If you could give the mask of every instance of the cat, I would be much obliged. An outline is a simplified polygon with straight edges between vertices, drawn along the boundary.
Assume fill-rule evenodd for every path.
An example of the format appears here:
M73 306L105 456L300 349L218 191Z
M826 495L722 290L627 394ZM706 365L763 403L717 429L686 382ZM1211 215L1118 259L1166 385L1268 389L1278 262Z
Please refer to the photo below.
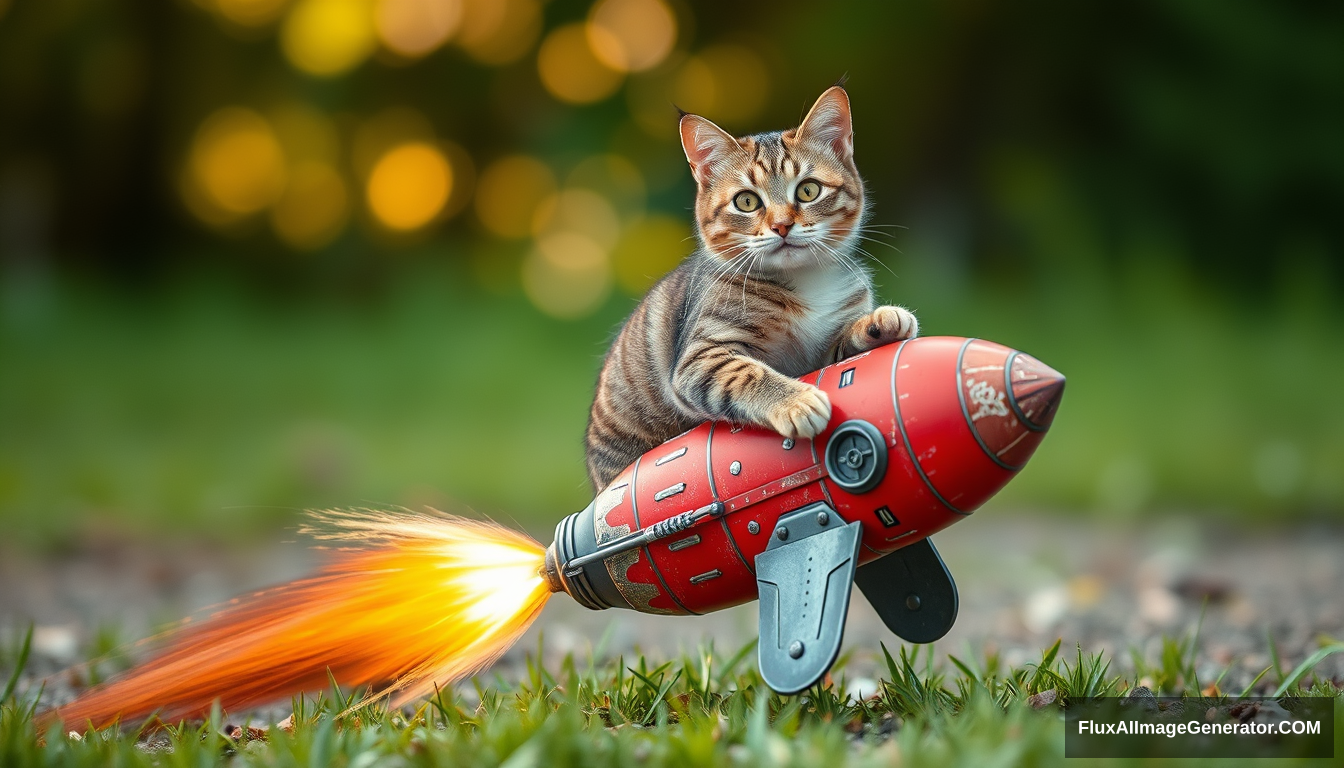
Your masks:
M719 419L767 427L788 438L810 438L823 431L831 415L826 394L795 377L866 350L918 335L918 321L906 308L874 305L871 277L854 255L865 217L864 187L853 160L853 135L849 96L840 84L822 94L796 129L735 138L704 117L683 113L680 123L681 142L697 185L695 212L699 248L652 288L619 330L601 369L586 434L586 463L590 481L597 492L645 451L705 420Z

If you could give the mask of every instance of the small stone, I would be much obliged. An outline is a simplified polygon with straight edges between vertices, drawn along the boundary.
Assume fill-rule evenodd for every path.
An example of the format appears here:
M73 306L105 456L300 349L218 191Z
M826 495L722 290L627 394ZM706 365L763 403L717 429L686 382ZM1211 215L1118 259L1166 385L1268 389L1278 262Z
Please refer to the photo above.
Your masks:
M1040 710L1052 704L1057 700L1058 694L1057 689L1052 688L1048 690L1042 691L1029 697L1028 704L1035 710Z

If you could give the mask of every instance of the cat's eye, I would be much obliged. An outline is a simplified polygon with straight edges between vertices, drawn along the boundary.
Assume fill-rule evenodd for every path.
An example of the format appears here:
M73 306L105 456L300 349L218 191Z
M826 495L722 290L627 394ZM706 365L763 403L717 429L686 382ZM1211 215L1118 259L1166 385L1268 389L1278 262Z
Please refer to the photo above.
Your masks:
M808 180L799 185L796 191L797 199L801 202L809 202L815 200L819 195L821 191L820 185L817 181Z
M761 204L760 198L754 193L749 191L740 191L734 198L734 204L737 209L743 212L753 212L760 208Z

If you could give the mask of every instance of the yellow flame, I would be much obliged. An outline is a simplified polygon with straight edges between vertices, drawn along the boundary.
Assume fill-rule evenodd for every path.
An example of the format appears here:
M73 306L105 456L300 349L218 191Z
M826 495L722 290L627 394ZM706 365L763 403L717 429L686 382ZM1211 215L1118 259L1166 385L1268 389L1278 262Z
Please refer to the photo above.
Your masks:
M245 709L299 693L325 689L329 672L342 686L376 688L365 701L390 696L395 707L486 668L522 635L551 595L540 573L545 550L529 537L493 524L442 515L357 510L316 513L316 527L301 529L325 539L347 542L316 575L236 599L200 623L185 623L160 638L165 647L159 657L39 718L43 727L58 718L71 726L102 727L119 717L128 722L156 712L166 721L204 714L216 699L226 711Z

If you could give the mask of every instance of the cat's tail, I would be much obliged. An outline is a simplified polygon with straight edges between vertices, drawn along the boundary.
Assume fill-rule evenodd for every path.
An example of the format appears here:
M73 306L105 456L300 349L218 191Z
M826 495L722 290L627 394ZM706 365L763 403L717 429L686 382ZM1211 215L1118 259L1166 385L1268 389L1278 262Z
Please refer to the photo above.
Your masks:
M450 516L356 510L314 513L316 522L302 531L343 543L316 575L234 599L201 621L188 621L160 636L161 653L140 666L39 717L39 728L62 720L67 728L104 727L119 720L131 722L156 714L165 722L206 715L217 700L225 711L235 711L326 688L332 679L344 686L371 689L366 701L388 697L395 707L484 669L515 643L540 612L551 593L539 574L545 550L532 538L497 525Z

